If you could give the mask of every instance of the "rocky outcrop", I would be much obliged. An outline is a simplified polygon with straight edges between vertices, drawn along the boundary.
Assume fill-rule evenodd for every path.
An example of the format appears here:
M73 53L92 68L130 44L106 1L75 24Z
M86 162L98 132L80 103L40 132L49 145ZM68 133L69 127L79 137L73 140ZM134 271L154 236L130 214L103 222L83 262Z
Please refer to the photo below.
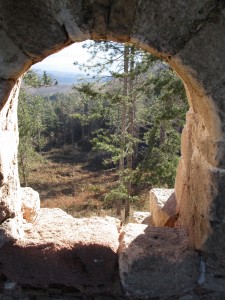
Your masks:
M169 219L177 213L176 208L176 199L174 191L174 189L155 188L150 190L150 209L153 225L156 226L160 227L161 226L165 226L165 225Z
M200 259L196 252L189 246L188 238L183 230L168 228L158 228L140 224L128 224L123 230L119 251L119 270L122 285L128 295L142 299L149 299L154 298L167 299L181 295L185 291L191 290L196 286L199 275L199 267Z

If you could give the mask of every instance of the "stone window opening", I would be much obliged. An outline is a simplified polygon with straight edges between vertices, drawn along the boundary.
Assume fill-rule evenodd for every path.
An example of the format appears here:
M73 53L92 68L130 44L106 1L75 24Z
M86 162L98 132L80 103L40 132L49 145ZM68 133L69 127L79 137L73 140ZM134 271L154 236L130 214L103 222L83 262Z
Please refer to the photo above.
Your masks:
M78 219L74 218L58 208L40 208L40 198L37 192L28 187L20 187L22 219L20 236L17 243L6 243L2 248L2 260L7 261L8 271L3 268L5 289L12 286L9 290L13 290L19 285L25 293L28 286L34 288L40 285L44 296L55 285L58 294L61 289L66 296L68 287L72 287L74 295L95 295L107 293L108 288L114 289L112 295L123 296L124 290L129 296L142 297L150 293L154 296L167 294L172 295L175 289L176 293L182 292L184 285L188 288L194 285L199 278L199 255L189 247L189 239L178 218L179 214L174 190L154 189L150 191L150 207L151 215L149 224L137 224L129 223L122 227L119 220L112 217L94 217ZM176 282L171 282L174 272L181 278L182 284L178 286ZM22 260L24 265L22 268L14 270L16 262ZM159 279L163 272L166 283L163 287ZM44 273L45 265L43 261L43 256L47 263L48 273ZM154 289L148 289L154 281ZM112 288L120 282L121 287ZM59 275L57 271L59 267L61 271ZM17 275L12 275L13 271ZM202 277L204 282L204 273Z
M54 142L52 137L47 137L48 133L43 132L43 137L48 139L46 146L42 146L43 149L44 159L46 158L46 154L51 153L51 147L55 153L56 148L63 147L64 150L56 153L56 158L54 155L50 157L50 161L58 164L54 165L48 164L48 157L45 164L41 163L43 165L44 171L43 176L45 172L48 177L40 178L39 172L37 168L41 168L35 165L30 169L34 169L34 171L31 170L32 178L30 183L32 187L40 193L41 191L40 197L42 201L42 207L50 207L48 208L56 207L60 208L76 217L77 216L82 216L82 210L80 215L78 207L78 212L73 213L73 209L75 212L76 210L75 206L77 201L79 202L78 198L80 194L82 198L82 192L88 192L88 186L93 184L90 181L86 182L84 178L84 183L81 187L82 191L80 193L76 191L80 188L80 184L75 177L73 183L73 177L77 170L75 170L77 164L76 159L72 160L72 156L76 157L76 152L72 153L73 147L77 149L79 144L79 147L82 147L80 151L82 152L83 147L83 143L79 140L80 133L77 133L78 130L76 124L72 124L73 128L69 129L71 130L73 136L71 138L68 134L68 132L64 133L65 129L64 130L65 125L59 125L57 123L57 127L61 126L59 130L55 135ZM151 191L150 202L150 210L153 214L151 218L149 216L149 212L137 213L139 212L132 212L131 220L141 222L148 223L151 219L151 224L155 226L163 226L167 222L166 226L174 227L178 217L178 213L176 211L176 202L175 197L174 190L165 190L164 189L157 191ZM43 80L43 76L46 74L50 74L52 83L49 85L45 84L43 88L41 82L39 87L36 82L34 82L36 89L33 87L28 85L26 88L26 97L29 98L35 97L33 95L40 93L41 97L46 97L47 100L41 99L44 101L51 102L53 103L57 101L63 105L63 101L67 101L67 93L60 96L65 98L57 98L57 93L60 92L60 85L58 90L54 82L57 81L57 77L54 79L54 71L48 70L44 70L39 69L39 65L35 66L34 64L34 72L38 71L37 75L39 75L39 81ZM36 209L40 206L40 201L38 195L32 189L28 188L23 188L22 191L24 218L30 222L35 214ZM154 69L169 70L167 65L163 65L160 61L155 62L157 63L148 67L150 68L149 72L154 74ZM58 184L60 187L60 183L57 178L65 175L72 178L68 183L68 185L66 185L60 189L56 189ZM70 106L75 106L74 101L78 102L77 98L79 95L75 94L71 96L71 103L67 104ZM24 181L23 176L23 171L20 175L21 181L21 186L23 187L27 186L27 182ZM64 164L60 167L61 162L60 160L65 161L66 165L71 165L71 170L64 168ZM76 108L74 108L70 111L65 113L64 119L68 114L73 115L76 113ZM122 54L124 48L123 44L115 43L114 47L120 48ZM40 106L39 104L36 109L38 111L31 111L31 115L37 116L39 112ZM114 209L115 203L111 210L103 213L103 215L107 214L111 215L112 211L114 213L115 207ZM167 199L171 198L170 199L170 205L165 206L163 210L161 210ZM141 59L141 55L144 55L144 53L138 53L135 59ZM89 165L92 159L85 155L83 159L88 160ZM59 174L52 173L51 169L58 169ZM83 81L75 81L77 85L81 84L86 81L83 78ZM102 213L97 210L93 210L92 215ZM26 147L24 152L24 150L22 147L22 156L25 152L25 160L27 156L26 153ZM86 74L79 74L75 76L81 76L85 78ZM59 58L62 60L66 59L61 54ZM47 185L51 185L52 180L52 188L50 191ZM73 93L72 87L70 90L68 88L68 93ZM181 130L181 125L180 127L177 122L176 126L180 128L175 130ZM44 88L46 91L46 96L42 93ZM55 71L56 76L60 76L61 74ZM119 79L120 84L123 84L123 79ZM75 58L70 62L71 64L71 68ZM29 199L30 203L26 203L26 199ZM38 134L38 142L40 139L40 134ZM119 65L124 65L122 60ZM109 75L101 75L105 78ZM148 199L146 206L149 207ZM36 152L40 150L39 148L36 148ZM58 65L58 68L62 68L62 66ZM137 101L140 96L136 96ZM66 134L66 139L62 136ZM47 174L49 169L50 173L48 176ZM160 75L155 74L156 78ZM34 199L33 198L34 204L32 201L32 194ZM160 212L163 216L159 217ZM39 101L38 97L37 100L31 100L34 101ZM18 157L20 162L20 153ZM51 100L54 96L56 99ZM21 127L22 132L25 130ZM62 143L67 143L65 144L62 147ZM147 97L155 97L151 95ZM135 106L139 106L138 102ZM23 144L23 140L19 142ZM44 191L42 185L45 186ZM42 103L43 108L45 103ZM100 53L99 56L104 55ZM32 205L34 206L32 212ZM31 216L28 215L30 211ZM83 49L84 54L82 55L86 55ZM66 71L63 67L62 73L63 70ZM36 78L34 75L34 81ZM45 123L43 127L46 127ZM86 131L90 131L87 128ZM68 163L67 160L67 155L68 156ZM21 164L22 168L23 166L22 162ZM49 182L47 181L49 176ZM167 135L166 131L164 134ZM46 64L44 61L44 66ZM22 113L24 110L22 108ZM35 144L38 143L34 141ZM58 159L58 155L59 156L59 162ZM42 169L40 173L42 174ZM76 57L76 54L73 56ZM57 69L57 66L54 67ZM63 122L63 119L60 121ZM65 53L69 53L68 51ZM78 152L78 156L80 155ZM81 173L83 172L81 169ZM155 193L157 194L155 197ZM160 193L162 194L160 197ZM35 204L37 201L37 205ZM86 206L88 207L88 203ZM155 220L158 218L159 220ZM80 70L76 71L79 72ZM160 138L161 140L161 133ZM78 160L79 163L79 157ZM70 196L70 198L67 197ZM166 207L169 206L169 208Z
M223 72L225 66L224 51L224 25L223 6L220 2L211 6L201 2L183 4L179 0L171 4L164 1L158 5L151 2L135 1L116 1L110 4L106 1L53 3L26 1L15 3L11 1L1 2L1 42L0 51L2 62L0 85L0 197L1 201L0 212L1 233L0 238L0 266L1 292L8 297L21 291L19 287L26 291L38 288L41 294L49 296L56 287L59 293L69 295L70 288L80 296L107 295L145 298L156 297L163 299L191 296L196 298L216 296L222 299L224 295L224 268L220 266L224 256L224 209L224 112L223 99L224 95ZM32 64L74 42L91 38L130 42L136 44L168 61L184 82L190 107L182 137L182 158L178 167L175 190L181 228L142 227L138 224L126 228L120 236L120 247L118 243L118 225L114 223L113 228L106 223L94 224L89 219L88 224L76 223L69 217L56 210L51 212L44 211L35 225L24 224L22 217L22 199L17 169L17 153L18 139L16 109L20 77ZM115 278L117 262L119 260L120 279L124 293L115 288L116 282ZM87 227L92 230L85 236L87 240L81 238ZM48 220L53 220L56 227L50 227ZM200 251L203 258L200 258L196 250ZM12 8L18 13L12 13ZM59 224L64 219L63 226Z

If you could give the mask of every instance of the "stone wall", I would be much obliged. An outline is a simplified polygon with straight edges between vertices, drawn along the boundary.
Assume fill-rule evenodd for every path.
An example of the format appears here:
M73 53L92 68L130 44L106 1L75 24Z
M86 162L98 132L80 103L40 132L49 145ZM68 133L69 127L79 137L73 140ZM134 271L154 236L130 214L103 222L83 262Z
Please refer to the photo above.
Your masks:
M64 0L60 1L30 0L19 1L9 0L0 0L0 158L0 217L1 229L0 240L2 245L7 239L23 238L21 200L16 158L17 152L18 138L16 114L16 105L19 87L18 78L33 64L69 45L74 42L90 39L101 39L133 43L162 58L169 63L183 80L187 92L190 108L187 117L187 122L182 135L182 157L178 167L175 190L178 205L179 223L188 233L192 245L206 256L220 258L224 256L225 244L223 237L225 232L224 223L225 210L224 197L225 190L224 179L224 150L225 112L224 99L225 89L224 85L225 75L225 5L223 1L207 0L194 1L190 0L159 1L129 0Z
M18 133L17 112L17 106L20 83L20 79L15 84L10 93L8 100L0 112L0 143L1 147L0 154L0 222L0 245L1 245L8 240L19 237L22 233L21 225L22 225L21 205L20 192L20 186L18 174L17 151L19 139Z

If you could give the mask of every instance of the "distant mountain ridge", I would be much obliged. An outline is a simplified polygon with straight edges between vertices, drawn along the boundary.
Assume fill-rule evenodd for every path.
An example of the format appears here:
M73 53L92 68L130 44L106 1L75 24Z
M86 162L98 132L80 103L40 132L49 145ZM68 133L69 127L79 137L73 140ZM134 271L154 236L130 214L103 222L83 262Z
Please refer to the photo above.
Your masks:
M87 79L87 75L81 73L71 72L66 72L54 70L45 70L45 71L46 73L54 79L56 80L59 85L71 85L76 84L82 79L86 77ZM42 76L44 71L44 70L38 69L33 68L33 72L34 70L38 75Z
M92 76L87 76L86 74L73 72L66 72L54 70L48 70L38 69L32 68L32 70L36 72L40 77L43 75L44 70L46 74L52 77L52 79L57 81L57 84L52 86L42 86L38 88L28 87L26 87L27 92L32 95L40 95L44 97L51 97L56 94L65 94L69 93L73 91L73 85L77 85L83 81L89 81L89 82L93 81L93 80ZM102 82L109 80L110 77L106 78L102 76Z
M56 84L58 85L48 86L49 87L44 86L37 88L30 87L26 87L26 90L28 94L33 95L39 95L43 97L51 97L57 94L67 94L72 92L73 90L73 85L65 84L66 85L60 84Z

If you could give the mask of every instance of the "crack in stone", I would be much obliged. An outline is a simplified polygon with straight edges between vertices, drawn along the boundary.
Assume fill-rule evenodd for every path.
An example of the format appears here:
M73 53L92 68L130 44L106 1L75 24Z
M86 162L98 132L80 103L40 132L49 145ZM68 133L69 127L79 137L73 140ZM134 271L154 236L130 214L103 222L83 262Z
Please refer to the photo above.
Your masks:
M61 26L66 36L66 39L63 45L65 46L69 46L69 45L73 44L73 42L69 36L68 32L67 31L66 26L67 25L63 24Z

